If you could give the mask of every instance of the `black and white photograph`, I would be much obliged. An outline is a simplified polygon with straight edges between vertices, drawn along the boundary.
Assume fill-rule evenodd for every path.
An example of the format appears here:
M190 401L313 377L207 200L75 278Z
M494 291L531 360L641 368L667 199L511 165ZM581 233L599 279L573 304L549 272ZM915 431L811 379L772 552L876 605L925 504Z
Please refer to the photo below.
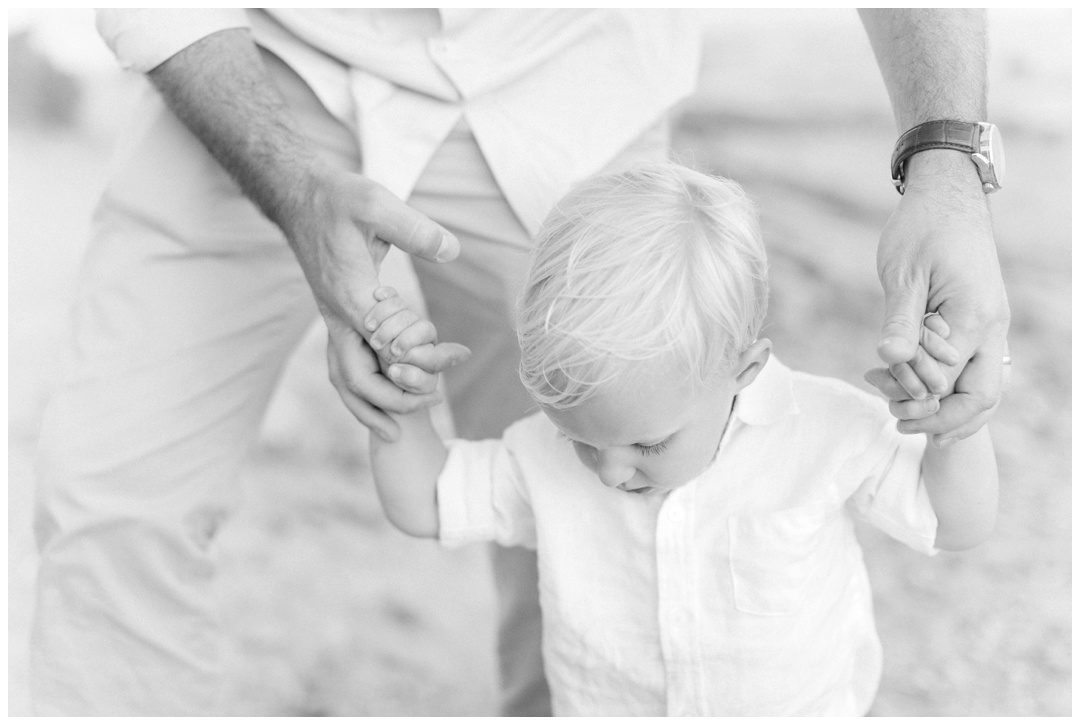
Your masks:
M1072 716L1072 10L1068 8L658 8L8 9L8 716L831 716Z

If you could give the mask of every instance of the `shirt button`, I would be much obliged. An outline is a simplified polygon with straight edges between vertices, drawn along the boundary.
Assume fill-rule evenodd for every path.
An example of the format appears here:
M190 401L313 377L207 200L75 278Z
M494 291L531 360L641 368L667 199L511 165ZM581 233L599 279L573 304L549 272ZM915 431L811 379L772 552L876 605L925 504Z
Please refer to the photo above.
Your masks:
M673 522L679 522L682 518L682 511L673 508L668 510L667 515L668 519Z

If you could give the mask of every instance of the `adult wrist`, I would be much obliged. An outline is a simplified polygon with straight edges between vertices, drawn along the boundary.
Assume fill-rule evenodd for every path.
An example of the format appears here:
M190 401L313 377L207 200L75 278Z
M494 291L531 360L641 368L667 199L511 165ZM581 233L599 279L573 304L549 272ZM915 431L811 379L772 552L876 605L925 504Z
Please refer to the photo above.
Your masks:
M896 144L890 161L891 175L898 192L903 195L906 191L909 161L914 157L932 150L945 150L968 156L979 179L984 193L991 193L1001 188L1005 175L1005 159L999 131L995 125L987 122L973 122L951 119L940 119L924 122L912 127L902 134Z
M307 148L296 150L297 157L282 159L274 183L274 189L268 193L263 211L285 234L291 244L298 242L312 222L325 221L329 216L327 209L330 204L329 194L331 169Z
M914 154L906 160L905 194L925 192L946 191L985 204L987 199L978 171L966 153L948 149L928 149Z

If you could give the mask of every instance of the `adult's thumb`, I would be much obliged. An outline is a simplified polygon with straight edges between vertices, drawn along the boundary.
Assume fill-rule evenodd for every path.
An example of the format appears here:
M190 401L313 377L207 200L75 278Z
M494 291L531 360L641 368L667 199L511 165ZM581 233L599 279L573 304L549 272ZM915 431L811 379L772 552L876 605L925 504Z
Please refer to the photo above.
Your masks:
M877 352L882 361L890 365L907 362L913 359L917 352L921 331L922 319L926 311L927 302L925 290L918 291L910 287L885 289L887 313L877 348Z
M443 262L451 261L459 255L460 245L456 237L427 217L386 192L381 204L374 206L378 213L372 214L369 220L374 227L377 236L384 241L410 254L430 261Z

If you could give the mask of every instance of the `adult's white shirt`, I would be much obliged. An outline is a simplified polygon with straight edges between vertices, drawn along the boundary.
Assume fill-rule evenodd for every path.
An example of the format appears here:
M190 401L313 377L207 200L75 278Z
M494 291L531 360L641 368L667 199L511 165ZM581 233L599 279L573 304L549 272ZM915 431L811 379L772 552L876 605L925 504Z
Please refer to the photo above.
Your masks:
M265 9L149 10L115 9L98 11L97 28L125 69L146 73L182 49L216 31L249 26L257 43L281 57L306 81L329 111L357 133L363 158L363 173L405 199L450 128L465 118L508 202L531 235L553 205L573 184L598 170L696 87L700 51L699 19L689 12L631 9Z

